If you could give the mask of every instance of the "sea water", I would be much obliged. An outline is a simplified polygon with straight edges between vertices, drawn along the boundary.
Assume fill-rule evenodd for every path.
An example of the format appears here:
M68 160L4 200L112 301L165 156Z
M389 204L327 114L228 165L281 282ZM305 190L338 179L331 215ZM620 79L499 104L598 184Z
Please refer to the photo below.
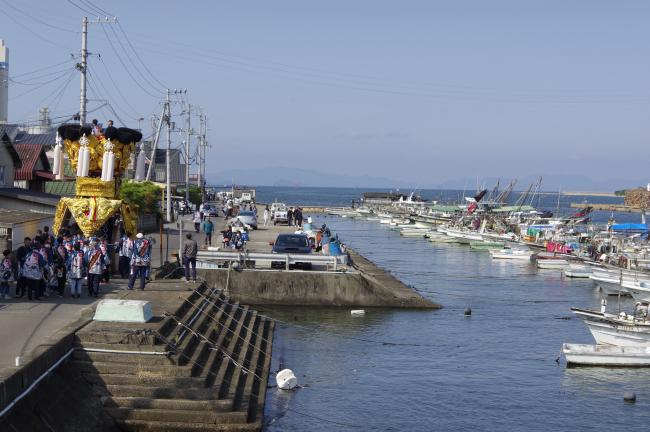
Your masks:
M423 239L406 238L376 222L319 216L316 223L326 223L342 240L428 298L443 305L441 310L366 309L365 317L352 316L349 308L262 308L262 312L283 321L276 326L272 370L292 368L302 388L289 392L270 387L267 391L265 430L272 431L392 430L397 431L462 430L517 431L646 429L650 421L650 369L567 368L559 353L563 342L594 343L585 325L568 310L573 306L599 309L602 295L592 281L564 279L558 270L539 270L528 262L492 261L487 252L473 251L463 245L431 243ZM623 393L632 390L638 395L636 404L623 403ZM609 297L610 310L617 310L616 297ZM472 308L471 318L464 316L464 309ZM630 308L630 299L621 305Z

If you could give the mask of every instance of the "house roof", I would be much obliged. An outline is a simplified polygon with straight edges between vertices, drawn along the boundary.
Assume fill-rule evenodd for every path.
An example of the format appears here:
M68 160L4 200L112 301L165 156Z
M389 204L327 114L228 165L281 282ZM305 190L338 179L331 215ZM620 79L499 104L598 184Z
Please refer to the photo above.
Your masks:
M16 135L14 140L14 144L37 144L43 146L54 146L56 138L56 131L42 134L30 134L26 132L20 132Z
M25 222L34 221L46 220L52 218L51 214L31 212L27 211L17 210L10 210L0 209L0 228L11 228L17 225Z
M52 207L56 207L60 199L60 196L37 191L19 188L0 188L0 197L11 198L26 201L34 202L47 205L51 205Z
M16 169L20 168L22 163L20 157L12 143L12 138L15 137L15 133L17 130L17 126L7 125L0 125L0 139L7 149L13 161L14 167Z
M50 165L42 145L38 144L28 144L21 143L13 145L15 148L19 155L23 165L15 171L14 178L16 180L32 180L35 175L49 178ZM41 161L44 169L39 171L36 170L36 165L39 160Z

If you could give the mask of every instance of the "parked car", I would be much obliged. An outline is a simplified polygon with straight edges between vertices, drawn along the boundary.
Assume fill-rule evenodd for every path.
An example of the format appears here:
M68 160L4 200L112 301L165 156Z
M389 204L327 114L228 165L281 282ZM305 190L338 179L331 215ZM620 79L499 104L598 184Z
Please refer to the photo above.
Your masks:
M303 234L279 234L275 241L273 244L272 253L297 254L303 254L307 255L312 253L312 250L310 242L307 236ZM289 267L303 268L308 270L312 268L311 262L297 262ZM284 261L274 261L270 264L272 268L285 268L286 264Z
M212 205L206 204L203 208L204 215L213 217L217 217L218 216L218 212L216 207Z
M238 216L237 214L236 219L238 219L244 224L250 226L254 229L256 230L258 228L258 224L257 217L255 213L251 211L239 211Z

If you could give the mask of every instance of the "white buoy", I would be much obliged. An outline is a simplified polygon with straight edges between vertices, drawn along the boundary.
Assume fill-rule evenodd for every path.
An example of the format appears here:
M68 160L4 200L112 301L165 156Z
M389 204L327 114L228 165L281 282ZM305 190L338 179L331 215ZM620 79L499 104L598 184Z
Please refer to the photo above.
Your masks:
M20 356L16 356L15 359L15 366L17 367L21 366L22 360Z
M365 315L365 310L351 310L351 315L354 316L361 316Z
M276 374L276 382L279 389L286 390L290 390L296 387L298 383L297 379L295 375L292 370L288 369L283 369Z

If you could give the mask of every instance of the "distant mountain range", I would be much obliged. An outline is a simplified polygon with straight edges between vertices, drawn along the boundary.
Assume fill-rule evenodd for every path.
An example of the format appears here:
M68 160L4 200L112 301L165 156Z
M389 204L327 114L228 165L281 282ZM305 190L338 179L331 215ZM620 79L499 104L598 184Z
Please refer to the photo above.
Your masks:
M411 183L377 176L364 176L342 175L302 169L282 167L278 168L242 169L229 170L216 173L206 173L206 178L209 184L241 184L270 186L343 187L374 188L379 187L395 188L400 187L412 187Z
M341 187L403 189L463 189L472 190L478 187L492 188L497 181L497 177L478 178L478 186L476 177L458 178L446 180L442 182L416 182L399 180L380 176L356 175L344 175L304 169L283 167L275 168L268 167L256 169L234 169L217 172L207 172L206 177L209 184L241 184L265 186ZM558 191L611 192L616 190L641 186L646 184L650 179L592 178L583 175L563 174L551 174L543 176L542 185L542 191ZM536 182L540 175L529 175L518 179L514 190L526 190L531 183ZM513 177L503 176L500 183L502 190Z

